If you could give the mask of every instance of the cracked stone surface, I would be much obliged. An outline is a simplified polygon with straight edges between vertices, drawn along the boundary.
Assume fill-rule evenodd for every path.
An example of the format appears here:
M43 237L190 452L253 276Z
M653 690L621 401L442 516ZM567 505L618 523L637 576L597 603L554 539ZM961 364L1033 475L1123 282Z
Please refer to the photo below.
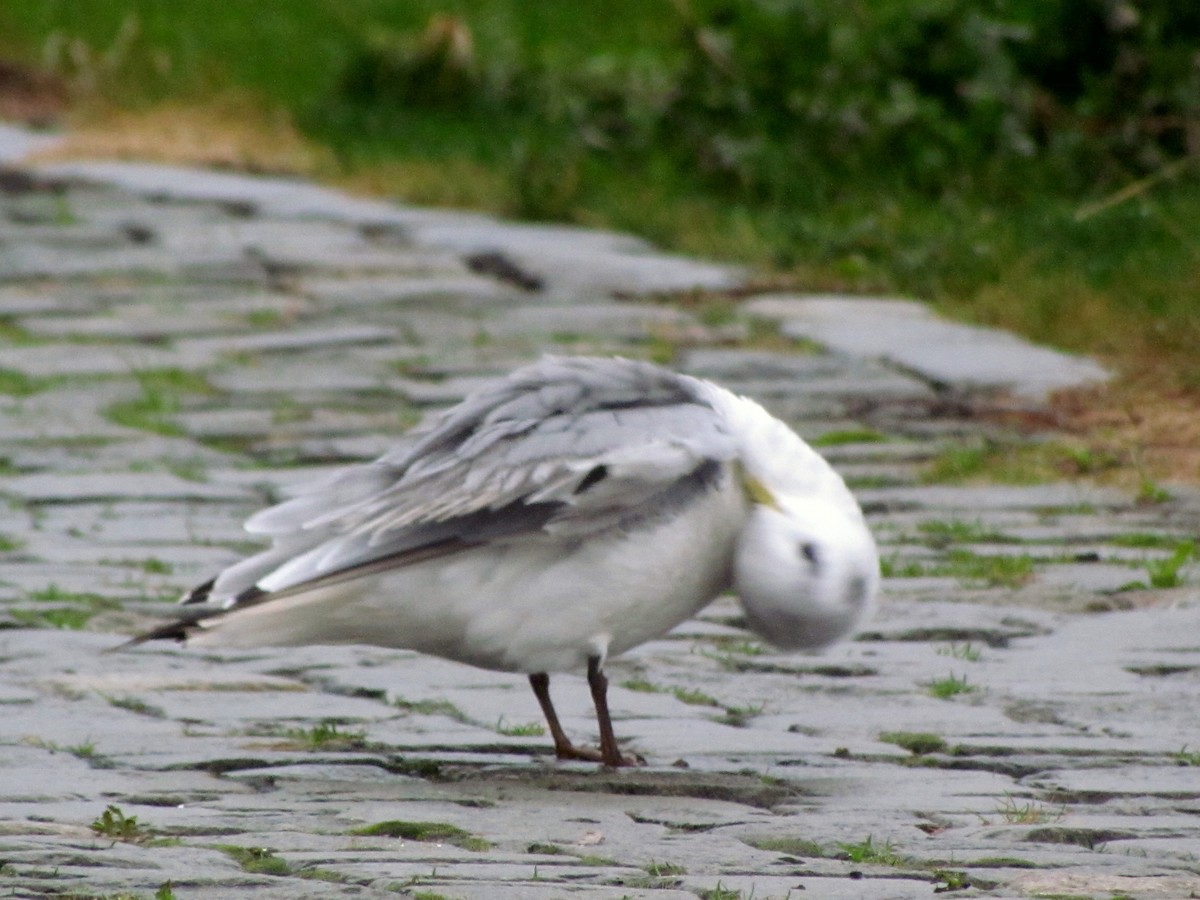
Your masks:
M1099 366L1003 334L944 322L911 301L760 295L712 316L694 302L664 303L646 293L733 286L746 274L732 267L666 255L633 237L360 200L302 182L129 163L76 162L11 169L0 181L0 562L0 883L9 896L151 897L169 881L176 897L653 898L1113 897L1174 899L1200 895L1200 605L1190 547L1200 526L1200 494L1182 487L1149 506L1126 492L1074 483L993 486L926 483L930 461L1002 430L966 412L1009 397L1035 404L1052 388L1104 377ZM288 485L383 451L392 437L479 382L546 352L670 356L675 366L759 398L825 452L859 494L883 549L886 600L859 638L814 656L779 654L742 629L736 600L726 596L674 632L609 663L617 735L648 764L619 772L555 762L526 680L401 651L341 647L214 653L164 646L104 653L188 588L252 548L239 524ZM553 690L568 732L587 739L595 725L583 678L556 676ZM0 126L0 160L9 164L47 139Z

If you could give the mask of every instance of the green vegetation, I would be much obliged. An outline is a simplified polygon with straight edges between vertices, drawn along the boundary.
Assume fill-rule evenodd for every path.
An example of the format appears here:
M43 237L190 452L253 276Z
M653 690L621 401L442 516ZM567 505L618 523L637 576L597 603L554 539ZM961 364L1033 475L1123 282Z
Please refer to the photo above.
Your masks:
M418 202L474 206L512 214L632 229L674 249L750 262L779 274L784 285L916 294L968 319L1009 327L1068 348L1153 363L1154 374L1193 392L1200 384L1194 349L1200 329L1194 310L1200 200L1195 150L1187 137L1196 120L1194 53L1200 22L1188 4L1148 4L1125 16L1103 0L1050 5L1032 0L891 0L850 6L831 0L731 4L727 2L571 4L570 11L507 0L366 0L349 8L315 0L296 0L285 7L173 5L169 13L155 0L50 0L0 7L0 50L33 65L49 66L92 110L124 109L121 132L163 135L162 117L205 106L212 121L242 135L253 121L269 134L302 132L292 163L302 170ZM250 163L276 150L250 131L245 154Z
M529 737L540 736L545 733L545 727L538 721L521 724L507 724L501 715L496 724L495 729L499 734L512 737Z
M945 740L936 734L920 732L886 732L879 735L879 741L893 744L909 751L915 755L925 755L931 753L945 753L948 748Z
M1010 795L1006 795L1005 800L998 806L998 811L1005 822L1012 824L1043 824L1061 819L1065 813L1064 808L1052 809L1032 800L1024 803L1020 803Z
M969 641L962 644L955 642L941 646L936 649L936 653L939 655L972 662L978 661L981 657L981 650Z
M275 855L275 851L269 848L253 847L244 847L233 845L217 845L216 848L230 857L241 866L243 870L250 873L277 876L285 876L293 874L291 866L287 861Z
M848 444L879 443L888 441L887 436L877 431L865 429L855 429L853 430L836 430L825 433L809 441L812 446L819 447L839 446Z
M143 840L148 837L148 831L139 824L136 816L127 816L118 806L110 804L97 819L91 823L90 828L95 834L119 841L134 842Z
M27 596L30 601L57 605L46 609L11 609L10 614L19 624L30 627L47 627L71 630L79 630L85 627L90 619L99 612L119 608L119 601L93 593L66 591L54 583L46 587L29 592Z
M890 841L886 841L882 844L876 844L873 840L873 836L869 835L865 840L855 843L842 843L838 846L844 858L855 863L877 864L891 866L899 866L904 864L905 860L895 852Z
M490 848L490 843L469 833L458 827L447 823L389 820L354 829L349 834L364 836L383 836L423 842L445 843L474 851L482 851Z
M210 396L216 391L202 376L179 369L156 369L134 373L141 391L138 397L111 405L106 411L107 418L115 424L170 436L181 434L181 429L171 418L181 410L183 399L189 395Z
M1177 765L1184 766L1196 766L1200 767L1200 751L1189 751L1186 744L1177 752L1172 756Z
M979 520L972 522L957 520L931 520L918 523L918 529L927 545L936 548L941 548L953 544L978 543L1010 543L1014 541L999 532L988 528Z
M1192 562L1196 554L1196 546L1193 541L1180 542L1175 548L1171 556L1165 559L1147 561L1146 568L1151 588L1170 588L1180 586L1184 580L1179 571L1186 565Z
M779 853L800 858L822 858L827 855L823 847L818 843L808 839L779 836L750 836L742 838L743 842L758 849Z
M930 694L939 699L950 699L960 694L973 692L978 689L969 683L965 677L960 678L950 673L944 678L935 680L927 685Z
M423 715L440 715L448 717L457 721L466 723L470 721L469 717L449 700L443 699L436 699L417 701L410 701L403 698L397 698L392 701L392 705L408 712Z
M102 695L107 702L113 707L123 709L152 718L165 718L165 712L160 708L150 704L136 697L128 696L118 696Z
M43 389L44 383L19 371L0 367L0 395L5 395L17 397L26 396L33 394Z
M352 749L362 747L365 743L366 732L362 729L350 731L343 730L343 726L334 720L325 720L309 728L295 728L286 730L286 736L312 750Z
M913 578L929 576L950 577L956 578L967 585L1016 588L1027 582L1033 576L1034 562L1030 555L979 554L963 548L954 548L939 560L901 560L897 555L881 558L881 574L887 578Z
M686 874L686 868L680 865L667 862L659 862L653 861L643 867L646 872L653 877L666 878Z

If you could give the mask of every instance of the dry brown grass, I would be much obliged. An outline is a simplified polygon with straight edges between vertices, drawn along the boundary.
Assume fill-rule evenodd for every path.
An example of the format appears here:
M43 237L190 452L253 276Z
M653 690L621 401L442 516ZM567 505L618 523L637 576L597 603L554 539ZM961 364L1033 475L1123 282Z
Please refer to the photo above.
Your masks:
M62 143L39 155L38 159L128 159L210 167L259 173L314 175L329 174L333 167L332 153L304 139L285 111L264 112L261 102L232 96L199 104L171 102L135 110L94 107L72 113Z
M1172 383L1170 376L1148 366L1139 372L1115 379L1107 385L1058 393L1052 404L1059 424L1093 449L1127 461L1123 480L1148 479L1200 484L1200 390Z

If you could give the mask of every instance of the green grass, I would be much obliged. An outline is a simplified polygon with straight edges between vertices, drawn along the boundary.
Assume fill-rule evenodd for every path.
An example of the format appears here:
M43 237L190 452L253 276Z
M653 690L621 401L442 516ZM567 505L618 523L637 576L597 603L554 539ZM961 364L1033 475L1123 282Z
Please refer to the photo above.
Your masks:
M411 713L423 715L442 715L460 722L469 723L470 719L465 713L450 701L445 699L435 699L416 701L410 701L403 698L397 698L392 701L392 705L400 709Z
M934 680L926 686L931 696L940 699L950 699L961 694L974 692L978 689L969 683L965 676L961 677L950 674L943 678Z
M533 737L545 735L545 727L538 721L520 724L508 724L502 715L495 724L495 730L501 735L513 737Z
M445 823L414 821L389 820L353 829L350 834L360 836L381 836L423 842L451 844L471 851L484 851L491 847L490 843L456 826Z
M948 644L940 646L936 649L936 653L939 655L972 662L978 661L981 657L981 650L968 640L967 642L963 643L952 642Z
M184 399L189 396L210 396L216 391L202 376L178 369L143 370L135 374L140 390L138 397L112 404L105 412L106 417L114 424L169 436L182 435L182 430L172 419L181 410Z
M44 382L29 376L19 371L0 367L0 395L6 395L16 397L27 396L36 393L44 388Z
M325 720L311 727L288 729L286 733L287 737L312 750L352 749L364 746L366 731L361 729L349 731L334 720Z
M1171 556L1164 559L1146 561L1145 565L1151 588L1171 588L1180 586L1185 582L1180 570L1195 559L1196 547L1194 541L1180 542L1175 548Z
M953 548L943 558L931 560L901 560L897 554L881 559L881 572L885 578L954 577L967 586L975 586L1018 588L1032 578L1034 571L1034 559L1027 554L1012 555L1000 554L978 554L964 548Z
M1185 744L1178 752L1173 755L1173 759L1177 765L1184 766L1191 766L1200 767L1200 751L1190 751Z
M980 519L972 522L960 520L928 520L918 524L917 528L922 536L923 542L932 547L939 548L954 544L979 543L1012 543L1012 539L984 525Z
M879 741L893 744L909 751L915 755L925 755L931 753L945 753L948 748L946 741L936 734L921 732L886 732L879 735Z
M905 864L905 859L896 853L890 841L886 841L881 844L874 842L873 836L869 835L863 841L852 843L840 843L838 846L844 858L853 863L893 866L901 866Z
M1126 47L1130 59L1153 58L1123 88L1146 87L1133 104L1119 88L1098 94L1121 67L1099 68L1084 86L1087 129L1071 96L1052 94L1058 86L1010 79L1022 62L998 27L969 29L941 3L873 4L856 14L837 4L805 4L802 20L824 23L807 52L795 52L794 35L769 17L800 4L735 4L721 21L714 3L570 3L566 9L508 0L364 0L351 6L300 0L278 7L147 0L45 0L0 6L0 49L29 62L48 60L85 98L136 110L165 99L199 103L232 93L269 116L280 110L328 153L315 174L354 182L405 199L634 230L667 248L750 263L782 276L788 285L826 290L893 292L929 298L957 317L1006 327L1069 349L1158 362L1178 383L1200 390L1194 287L1200 267L1200 184L1181 147L1147 136L1146 123L1173 121L1143 105L1175 98L1153 53L1175 53L1195 38L1177 23L1152 42L1158 9L1102 46ZM1083 28L1055 32L1053 4L985 4L979 22L1028 19L1046 35L1020 44L1024 55L1076 47ZM1064 129L1044 144L1010 97L1053 95L1057 114L1036 126ZM172 410L150 404L123 414L164 429ZM425 30L434 13L445 14L441 43ZM936 53L909 53L932 35L940 35ZM1118 136L1132 133L1143 143L1123 151ZM1078 456L1069 465L1086 468L1106 463ZM1124 188L1128 201L1102 203ZM926 58L949 68L923 70ZM821 56L836 45L840 59Z
M840 446L850 444L879 443L888 442L887 436L877 431L866 429L854 429L852 430L836 430L824 433L809 441L812 446L819 447Z
M824 848L817 842L809 839L780 836L748 836L740 839L745 843L755 848L801 858L822 858L826 856Z
M234 845L217 845L216 849L222 851L240 865L243 870L249 873L276 876L287 876L293 874L291 865L285 860L275 855L275 851L269 848L257 847L245 847Z

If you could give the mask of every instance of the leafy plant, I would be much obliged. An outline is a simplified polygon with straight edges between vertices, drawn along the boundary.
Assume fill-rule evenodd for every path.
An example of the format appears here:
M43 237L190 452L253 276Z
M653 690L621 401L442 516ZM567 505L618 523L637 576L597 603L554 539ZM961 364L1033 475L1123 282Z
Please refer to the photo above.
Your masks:
M1175 548L1171 556L1164 559L1148 560L1145 565L1151 588L1171 588L1180 586L1184 580L1180 571L1196 557L1196 546L1193 541L1180 542Z
M883 844L876 844L873 840L873 836L868 835L864 840L856 843L839 843L838 847L846 859L855 863L875 864L891 866L899 866L904 864L905 860L896 853L891 842L886 840Z
M949 699L961 694L973 692L977 689L968 683L965 677L960 678L951 674L943 678L932 681L928 686L929 693L933 696L940 699Z
M147 831L139 824L136 816L127 816L118 806L110 804L97 819L91 823L90 828L97 835L110 838L119 841L134 842L144 840L148 835Z

